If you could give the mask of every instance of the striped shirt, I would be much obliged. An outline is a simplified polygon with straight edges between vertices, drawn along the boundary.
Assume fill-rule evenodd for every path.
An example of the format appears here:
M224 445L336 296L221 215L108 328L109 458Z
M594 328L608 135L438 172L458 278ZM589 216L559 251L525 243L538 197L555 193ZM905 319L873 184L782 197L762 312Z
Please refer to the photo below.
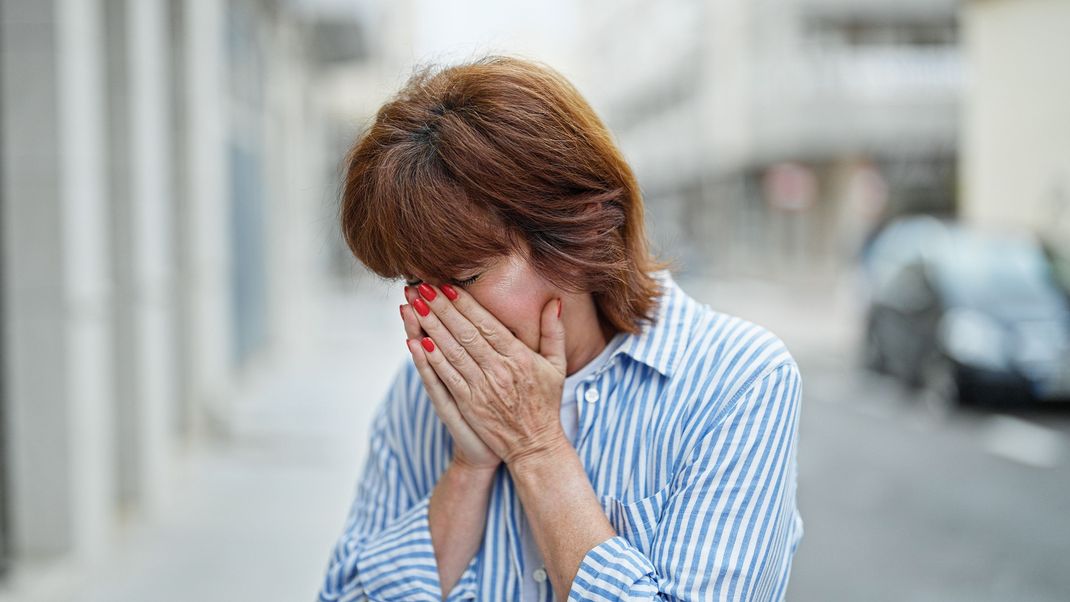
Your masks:
M585 403L584 396L587 382L590 377L605 366L625 339L627 333L618 333L609 342L597 357L565 378L562 393L560 419L563 430L570 443L575 448L579 429L579 407ZM524 581L522 585L522 602L540 602L546 599L545 590L552 585L547 581L548 577L542 555L526 517L522 514L520 518L521 552L523 556L521 564L526 569L523 575Z
M616 535L587 552L569 591L569 600L781 600L784 596L793 556L804 531L796 503L796 450L801 391L800 370L782 342L764 328L700 304L681 290L668 272L658 272L662 293L655 321L627 337L609 360L583 383L575 447ZM435 483L450 462L452 446L446 427L438 419L411 360L401 368L375 417L368 456L343 533L331 556L319 600L439 601L442 597L428 522L428 502ZM482 544L447 600L520 601L526 570L519 528L523 513L511 476L503 465L493 481ZM539 593L541 600L555 599L547 580Z

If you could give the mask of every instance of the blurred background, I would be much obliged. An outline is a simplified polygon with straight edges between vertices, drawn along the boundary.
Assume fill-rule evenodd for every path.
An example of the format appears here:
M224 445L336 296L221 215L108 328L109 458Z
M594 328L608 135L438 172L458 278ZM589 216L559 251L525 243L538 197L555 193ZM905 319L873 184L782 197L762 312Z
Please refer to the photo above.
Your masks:
M1070 2L1062 0L549 0L537 3L334 0L0 0L0 601L300 600L314 598L366 453L368 420L406 355L396 313L402 287L363 272L341 243L335 217L341 157L383 101L418 64L452 62L498 51L542 59L572 79L605 119L640 177L655 247L680 265L676 280L701 302L765 325L785 339L802 367L805 385L798 496L807 531L795 560L790 600L1070 600L1070 366Z

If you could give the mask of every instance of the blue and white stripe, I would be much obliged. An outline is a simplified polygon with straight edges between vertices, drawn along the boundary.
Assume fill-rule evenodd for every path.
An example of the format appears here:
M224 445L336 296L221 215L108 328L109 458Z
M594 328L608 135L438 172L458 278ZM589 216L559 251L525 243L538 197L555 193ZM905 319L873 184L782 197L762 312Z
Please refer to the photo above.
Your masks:
M799 368L781 341L765 329L698 303L678 287L668 272L657 273L664 290L656 321L626 340L602 369L581 386L598 392L594 403L580 403L577 451L617 535L592 549L583 559L568 600L782 600L793 558L804 529L796 505L796 450L801 391ZM401 368L374 421L370 451L344 531L331 557L320 600L442 600L427 518L429 496L451 457L452 441L434 411L411 360ZM518 526L522 511L510 475L502 466L492 488L483 544L447 600L519 601L524 570ZM543 587L544 600L554 600L552 588Z

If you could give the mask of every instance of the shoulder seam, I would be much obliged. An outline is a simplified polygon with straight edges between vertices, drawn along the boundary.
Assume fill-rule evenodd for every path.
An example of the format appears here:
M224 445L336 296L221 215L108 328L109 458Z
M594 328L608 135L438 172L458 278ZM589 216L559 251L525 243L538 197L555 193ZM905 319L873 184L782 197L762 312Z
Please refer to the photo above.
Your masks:
M789 358L759 372L744 383L730 398L729 402L726 404L727 408L726 415L735 410L738 405L740 399L751 392L758 382L760 382L781 369L787 367L794 367L797 372L798 368L797 362L793 358Z

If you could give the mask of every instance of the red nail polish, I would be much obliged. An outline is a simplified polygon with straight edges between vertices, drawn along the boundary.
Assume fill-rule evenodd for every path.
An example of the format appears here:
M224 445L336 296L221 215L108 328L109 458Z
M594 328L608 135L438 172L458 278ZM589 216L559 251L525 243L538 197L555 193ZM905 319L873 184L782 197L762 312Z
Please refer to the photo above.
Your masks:
M558 300L557 317L560 318L563 304L563 300L559 299Z
M429 353L434 351L435 346L432 340L428 337L424 337L421 341L421 344L425 350Z
M453 287L448 284L443 284L440 288L448 299L451 301L453 301L457 299L459 295Z
M421 316L427 316L430 312L429 308L423 299L418 298L412 301L412 305Z
M436 298L437 294L433 288L429 285L425 283L421 283L418 287L419 294L429 301L433 301Z

